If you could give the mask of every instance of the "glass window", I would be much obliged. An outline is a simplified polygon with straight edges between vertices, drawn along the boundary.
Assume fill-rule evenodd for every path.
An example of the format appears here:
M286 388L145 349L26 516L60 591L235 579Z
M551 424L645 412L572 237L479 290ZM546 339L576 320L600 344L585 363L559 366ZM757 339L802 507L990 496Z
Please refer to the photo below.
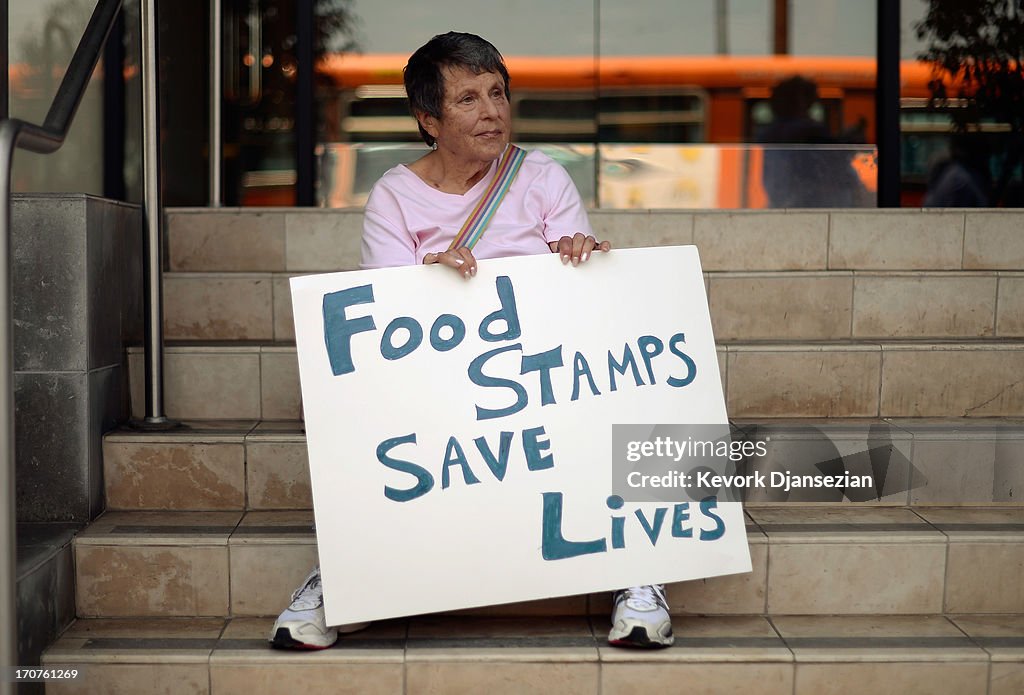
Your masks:
M512 5L481 5L473 0L439 0L426 6L391 0L334 0L317 4L319 41L316 77L318 203L330 207L360 206L372 182L391 166L422 156L423 146L404 100L401 71L410 53L436 33L466 28L492 41L504 53L511 75L514 138L526 147L542 147L567 166L588 204L601 207L763 207L795 202L765 178L790 170L812 172L835 188L801 205L874 205L874 5L833 0L716 0L694 4L656 0L522 0ZM289 203L294 172L294 32L285 20L293 15L295 0L234 0L225 31L227 123L227 182L242 205ZM797 77L814 88L802 94L784 86ZM792 165L803 156L808 165Z
M160 157L164 174L161 182L164 204L169 206L204 205L208 202L208 167L207 163L209 84L209 11L206 3L160 2L158 6L159 24L160 120L163 125Z
M46 3L14 2L9 4L9 22L4 29L9 32L9 74L10 116L38 124L43 122L94 8L93 0L67 0ZM46 156L19 149L15 149L12 188L16 192L83 192L102 195L103 178L102 71L97 70L86 90L66 140L58 152Z
M601 207L677 208L873 206L876 185L874 136L874 6L833 0L720 0L704 3L669 3L662 0L603 0L599 3L598 202Z
M317 100L320 114L318 200L322 206L337 207L362 205L373 183L386 169L421 157L426 150L405 101L401 72L410 54L433 36L453 29L472 31L491 41L505 57L511 80L514 139L526 147L540 147L568 168L587 204L595 205L594 144L597 138L595 77L594 0L568 0L558 3L524 0L513 5L488 5L485 11L477 1L445 0L424 6L391 0L349 3L348 26L334 31L351 37L346 48L328 48L318 69Z
M1012 2L963 3L952 0L902 0L901 147L902 204L906 206L953 207L1024 206L1024 182L1022 176L1024 113L1020 106L1020 68L1014 65L1024 50L1024 11ZM961 69L953 73L937 67L950 61L973 64L970 80Z
M294 130L296 102L295 79L297 72L296 43L296 0L229 0L224 7L224 164L224 200L227 205L275 206L295 204L296 159Z
M851 56L874 57L876 53L876 21L875 2L851 2L847 0L789 0L789 15L788 38L790 52L794 55L823 56Z

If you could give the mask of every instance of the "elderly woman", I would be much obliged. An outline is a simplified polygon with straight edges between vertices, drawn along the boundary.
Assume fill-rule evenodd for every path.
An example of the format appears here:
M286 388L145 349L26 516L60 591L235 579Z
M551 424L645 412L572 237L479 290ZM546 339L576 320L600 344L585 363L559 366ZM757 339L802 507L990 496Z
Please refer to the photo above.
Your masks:
M366 204L362 242L362 267L367 269L418 264L444 264L468 279L476 274L477 258L493 258L554 252L560 254L563 263L583 264L595 250L610 251L610 243L594 239L581 199L566 171L540 151L526 153L510 144L509 76L500 53L488 41L471 34L452 32L435 37L413 54L405 68L404 79L408 98L422 138L432 150L409 165L400 165L386 172L375 185ZM674 642L662 586L643 586L616 592L609 643L625 646L660 647ZM275 623L269 640L275 647L316 649L332 646L340 632L353 632L365 625L326 626L319 572L317 567L292 597L292 602Z

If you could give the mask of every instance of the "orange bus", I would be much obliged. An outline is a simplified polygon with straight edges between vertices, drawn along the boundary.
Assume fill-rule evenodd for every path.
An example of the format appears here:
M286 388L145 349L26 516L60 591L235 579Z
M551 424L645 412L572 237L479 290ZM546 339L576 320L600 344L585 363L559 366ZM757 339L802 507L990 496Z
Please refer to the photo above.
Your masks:
M773 119L768 100L775 85L797 74L817 84L819 100L811 114L841 140L861 145L849 155L869 198L875 189L874 131L875 113L875 59L867 58L767 56L578 57L509 56L506 60L511 77L513 130L517 142L589 146L601 151L576 170L564 160L589 203L618 207L672 206L765 207L769 201L760 185L762 164L760 148L744 146L756 141L756 131ZM344 144L420 142L405 101L401 72L408 57L399 54L335 55L324 56L318 66L325 152L333 147L334 160L345 160L332 184L342 179L352 191L325 202L330 205L359 205L364 188L382 171L382 167L359 163ZM629 192L614 191L615 161L638 161L625 147L645 145L648 172L684 159L693 176L647 183L647 189L663 184L679 194L655 196L635 183ZM927 100L931 67L909 60L902 65L903 95L924 104ZM698 165L710 156L693 148L666 153L665 147L699 144L719 145L711 165ZM712 194L701 177L713 176L718 182ZM378 150L372 156L387 160Z
M512 81L513 121L518 139L525 141L590 142L676 142L737 143L752 142L755 127L768 116L763 109L774 85L797 74L818 84L822 120L834 133L861 128L866 142L875 141L875 62L873 58L767 56L635 57L510 57L506 60ZM324 98L336 98L340 120L336 131L344 141L397 141L418 139L404 103L402 72L407 56L395 54L353 55L327 55L318 66ZM901 67L902 93L905 99L927 99L932 70L930 64L905 60Z

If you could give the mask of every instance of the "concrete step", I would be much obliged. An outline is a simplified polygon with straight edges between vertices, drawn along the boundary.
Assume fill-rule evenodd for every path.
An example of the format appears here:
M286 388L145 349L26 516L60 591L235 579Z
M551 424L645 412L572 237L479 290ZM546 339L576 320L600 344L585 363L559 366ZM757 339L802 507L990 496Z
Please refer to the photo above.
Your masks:
M81 675L74 681L47 683L47 693L134 694L179 693L273 695L284 692L328 692L354 695L439 694L453 695L547 693L578 695L657 693L780 695L1014 695L1024 690L1024 616L947 615L941 616L810 617L806 616L677 617L675 647L657 651L622 650L606 646L606 617L519 619L429 617L385 622L341 639L334 649L313 653L272 652L265 642L271 619L197 619L79 620L43 657L46 667L77 669Z
M729 413L733 418L1014 417L1024 415L1024 383L1011 376L1024 373L1024 341L890 341L863 340L820 342L760 342L719 344L719 362ZM297 362L293 344L235 344L170 345L165 350L165 407L169 416L182 419L300 419L301 407ZM144 415L142 349L129 349L129 374L133 415Z
M752 573L669 585L668 600L674 614L741 615L926 615L961 613L1024 613L1024 590L1019 577L1024 558L1024 509L1017 507L815 507L779 505L747 507L747 529L753 564ZM78 617L235 617L276 615L317 560L311 513L307 511L253 512L107 512L75 539ZM600 615L608 612L611 598L605 593L471 610L473 615Z
M305 434L302 421L194 421L181 430L150 434L126 428L106 434L103 443L104 474L107 510L195 510L220 511L308 509L312 507Z
M890 506L1024 505L1024 420L977 419L813 420L737 421L748 436L766 441L767 455L756 460L757 471L787 470L795 474L820 472L814 466L834 456L844 456L847 470L855 474L873 474L856 455L881 446L892 446L897 455L889 457L879 504ZM192 421L176 432L148 433L126 428L107 434L102 445L107 509L126 511L224 511L309 510L312 506L305 435L302 421ZM768 501L764 494L749 499L761 503ZM837 504L853 504L846 498Z
M865 271L764 271L706 273L714 335L719 342L760 340L797 341L885 338L934 339L1024 338L1024 273L964 271L949 272ZM168 340L212 341L233 340L294 341L294 333L288 273L189 273L164 274L165 335Z
M619 248L683 244L697 244L705 271L944 270L1024 270L1024 213L1001 210L945 210L881 209L877 210L723 211L588 211L596 234ZM174 208L167 210L168 262L171 271L304 273L353 269L358 266L362 217L361 210L254 208Z

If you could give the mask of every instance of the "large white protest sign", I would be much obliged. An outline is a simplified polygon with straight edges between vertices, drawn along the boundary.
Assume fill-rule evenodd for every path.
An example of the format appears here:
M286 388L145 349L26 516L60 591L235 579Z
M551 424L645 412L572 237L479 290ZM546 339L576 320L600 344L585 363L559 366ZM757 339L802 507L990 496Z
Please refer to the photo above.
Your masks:
M702 275L695 246L599 252L581 266L562 265L556 254L480 261L478 276L465 280L444 266L422 266L300 277L291 281L318 542L329 625L750 571L750 564L741 505L717 500L629 503L612 493L612 424L726 423L726 413Z

